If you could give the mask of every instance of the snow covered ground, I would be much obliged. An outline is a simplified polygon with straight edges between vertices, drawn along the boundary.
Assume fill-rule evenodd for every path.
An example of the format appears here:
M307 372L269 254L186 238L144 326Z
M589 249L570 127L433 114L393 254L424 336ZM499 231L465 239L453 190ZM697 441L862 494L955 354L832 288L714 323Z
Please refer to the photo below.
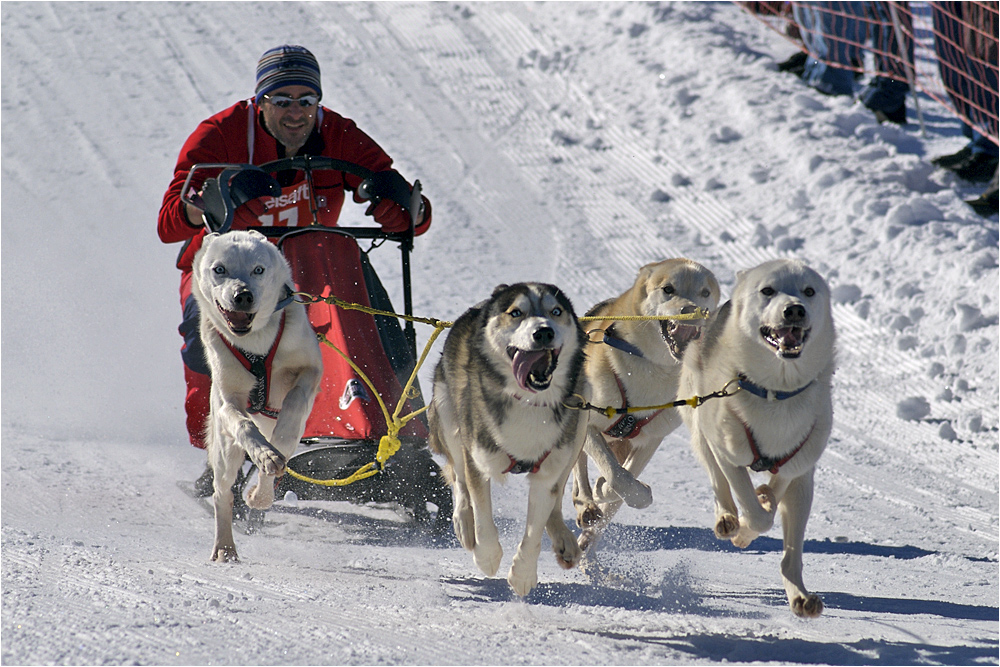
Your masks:
M762 24L729 3L2 3L2 509L2 664L711 664L716 662L834 664L998 664L998 218L980 219L962 202L981 191L930 165L930 158L962 147L958 120L924 97L925 128L882 126L850 99L824 97L774 69L794 49ZM621 511L598 556L614 578L594 583L578 570L562 571L543 548L539 587L523 601L502 580L483 577L456 542L435 543L392 508L362 508L340 503L279 503L258 535L237 535L242 565L211 565L212 518L177 487L201 473L205 454L185 444L175 248L158 243L154 221L180 145L201 119L252 92L255 62L264 49L287 41L308 46L322 62L326 104L354 119L392 154L405 177L420 179L435 208L434 227L416 242L415 313L450 320L504 281L545 280L562 286L581 310L628 287L639 265L670 256L690 256L716 271L727 294L736 272L778 255L805 258L834 289L839 342L834 434L820 465L805 554L805 583L824 598L827 611L816 621L797 620L787 608L779 576L780 530L772 530L743 553L713 539L711 491L680 430L667 438L643 477L655 492L651 508ZM525 480L518 478L494 491L507 566L523 527ZM375 256L386 284L399 282L394 251Z

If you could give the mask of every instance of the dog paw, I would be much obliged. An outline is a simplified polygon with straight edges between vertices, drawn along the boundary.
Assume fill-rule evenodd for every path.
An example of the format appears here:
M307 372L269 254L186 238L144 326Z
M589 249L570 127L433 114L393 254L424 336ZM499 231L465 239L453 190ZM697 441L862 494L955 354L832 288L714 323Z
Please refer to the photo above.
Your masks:
M576 566L579 562L582 555L582 551L575 536L568 529L564 534L552 539L553 547L557 562L560 567L564 569L570 569Z
M578 510L577 521L578 526L584 529L599 524L603 518L603 514L596 504L588 504Z
M476 544L473 550L474 561L477 567L485 574L490 577L495 576L499 568L503 553L502 548L497 541L494 545L488 545Z
M285 457L265 443L254 447L248 447L247 451L252 461L264 475L275 477L284 473L286 461Z
M512 565L507 577L507 581L514 591L516 595L523 597L527 596L530 592L538 583L537 576L537 568L532 564L522 563L515 561Z
M740 527L739 519L733 514L726 513L719 516L714 527L714 531L717 538L722 539L730 539L736 536Z
M824 608L823 602L819 596L809 593L806 597L796 596L790 599L790 607L795 615L804 618L814 618L820 616Z
M260 476L256 485L246 493L246 503L250 508L260 510L266 510L270 508L275 500L274 489L274 479L269 477Z
M474 516L471 507L467 506L456 506L453 512L453 525L457 539L464 549L471 551L475 548L476 543L475 538L475 531Z
M631 508L642 509L647 507L651 504L653 499L651 490L649 486L637 480L634 483L631 487L620 494L622 498Z
M596 481L594 489L594 497L599 503L608 504L622 500L632 508L641 509L647 507L652 503L652 493L650 487L644 483L637 480L625 473L625 479L619 478L618 482L613 484L608 482L606 478L601 477Z
M741 525L736 535L731 538L732 544L737 547L743 549L747 548L758 536L758 534L750 530L747 526Z
M228 545L214 545L211 557L211 562L230 563L238 563L239 561L235 545L230 544Z
M768 485L764 484L756 488L757 499L763 509L770 514L774 514L777 504L775 495L772 489Z

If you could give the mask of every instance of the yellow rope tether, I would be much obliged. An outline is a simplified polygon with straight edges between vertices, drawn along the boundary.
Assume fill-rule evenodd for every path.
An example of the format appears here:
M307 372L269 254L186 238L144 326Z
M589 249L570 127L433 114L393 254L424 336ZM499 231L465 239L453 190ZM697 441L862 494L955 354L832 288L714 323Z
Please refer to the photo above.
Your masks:
M692 313L672 315L650 316L619 315L599 316L588 316L576 318L582 323L588 322L615 321L628 321L669 320L682 321L700 319L707 319L710 313L705 309L700 308Z
M386 462L402 447L398 433L410 420L427 410L427 406L402 417L398 416L406 400L417 397L420 393L413 387L418 371L424 363L434 343L443 330L452 326L454 322L399 314L345 301L335 296L321 297L302 292L296 292L292 295L304 298L299 303L307 304L322 302L348 310L356 310L372 315L386 316L430 325L436 328L427 343L404 388L400 399L391 416L382 398L370 380L356 364L321 333L317 333L317 339L335 350L352 368L372 391L385 417L388 433L381 437L375 460L363 466L346 478L326 480L314 479L286 467L287 473L298 480L323 486L346 486L379 473L384 469ZM683 320L704 319L708 317L708 312L700 308L696 313L665 316L614 316L577 318L581 322L617 320L626 321L659 320ZM699 400L695 398L688 401L680 401L663 406L636 408L629 408L629 412L670 407ZM581 403L581 408L589 408L606 414L610 419L615 413L615 409L610 407L605 410Z
M616 408L612 406L604 407L595 406L586 401L582 396L575 394L573 396L577 402L572 404L567 403L563 404L570 409L591 410L604 415L609 419L617 415L622 415L654 410L660 410L685 406L696 408L712 398L725 398L733 395L741 390L738 377L726 383L720 390L706 395L676 400L665 404L653 406L639 406Z
M376 455L376 460L361 467L351 475L342 479L320 480L303 475L289 468L285 469L294 479L324 486L346 486L354 482L376 475L384 469L386 462L401 448L401 442L398 436L399 431L412 419L427 410L428 405L401 418L399 415L406 400L420 395L413 386L418 370L423 364L435 340L446 327L452 324L448 322L438 322L435 326L435 330L428 341L403 390L402 396L391 416L382 398L367 375L342 351L321 333L317 333L317 339L330 347L342 357L363 380L377 400L385 418L387 427L387 434L381 437Z
M446 328L450 327L454 323L430 318L423 318L381 310L355 303L345 301L333 295L326 297L317 296L302 292L294 292L292 296L299 296L305 299L299 303L308 304L322 302L348 310L355 310L373 315L387 316L407 321L428 324L432 326Z

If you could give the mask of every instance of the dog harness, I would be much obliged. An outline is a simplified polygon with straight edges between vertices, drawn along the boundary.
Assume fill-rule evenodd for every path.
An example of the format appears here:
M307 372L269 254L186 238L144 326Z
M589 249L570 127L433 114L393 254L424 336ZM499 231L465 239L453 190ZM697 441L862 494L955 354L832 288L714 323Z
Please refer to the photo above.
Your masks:
M795 456L808 440L812 433L815 427L815 423L801 443L789 453L780 459L767 457L762 456L760 452L751 430L747 424L741 420L752 452L754 456L754 460L749 466L751 470L758 472L762 472L766 471L772 474L777 474L780 468Z
M740 420L743 426L752 452L755 460L749 466L751 470L758 472L768 471L773 474L777 474L781 466L787 463L804 445L811 435L815 427L815 423L803 441L788 454L779 459L762 456L749 426L744 421ZM801 393L811 386L815 381L811 381L801 388L789 392L768 390L750 381L745 374L741 373L738 376L738 384L740 388L769 401L777 401L789 399Z
M510 465L507 469L503 471L503 474L509 473L514 474L537 473L543 463L551 452L547 451L537 462L530 462L518 461L508 454L510 461Z
M268 407L268 401L271 371L274 357L283 333L286 313L282 312L277 335L269 351L266 356L250 354L231 344L223 335L219 334L223 342L236 358L255 378L255 382L249 393L247 410L251 414L259 414L276 420L281 410Z
M785 400L793 397L804 391L812 385L814 381L811 381L801 388L788 392L768 390L750 381L744 373L738 373L738 384L740 388L760 397L770 401L779 400Z
M604 330L604 337L602 342L614 348L640 358L644 358L642 351L636 346L617 336L615 330L615 325L613 324Z
M664 409L660 409L638 421L635 416L627 412L602 433L616 439L632 439L638 436L641 432L642 428L658 416ZM623 410L627 410L629 406L626 393L625 388L619 376L615 373L615 378L622 397Z

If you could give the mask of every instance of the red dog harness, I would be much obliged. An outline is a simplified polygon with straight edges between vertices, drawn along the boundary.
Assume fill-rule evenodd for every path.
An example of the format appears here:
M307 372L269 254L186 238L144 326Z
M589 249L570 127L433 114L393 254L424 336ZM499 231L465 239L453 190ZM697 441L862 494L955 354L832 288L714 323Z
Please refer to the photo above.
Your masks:
M787 463L805 444L815 427L815 423L802 442L783 458L777 459L762 456L749 427L746 423L740 420L743 426L752 452L755 460L749 465L750 469L759 472L768 471L773 474L777 474L781 466ZM786 400L796 396L812 386L813 381L800 388L793 391L772 391L759 386L750 381L744 373L738 373L739 388L769 401L777 401Z
M658 416L663 410L661 409L638 421L633 415L626 412L603 433L616 439L631 439L637 437L641 432L642 428ZM629 408L625 387L616 373L615 378L622 397L623 411Z
M780 468L795 456L808 440L812 433L815 427L815 423L801 443L785 456L779 459L771 458L762 456L756 443L752 433L748 425L741 420L752 452L754 456L754 460L749 466L751 470L758 472L768 471L772 474L777 474Z
M251 354L233 345L220 332L220 337L226 346L241 363L255 378L255 383L248 396L248 413L253 414L259 414L274 419L278 417L280 410L268 407L268 401L271 371L274 357L283 333L286 313L282 312L277 335L267 355L263 356Z
M518 461L508 454L511 464L502 474L510 473L512 474L537 473L543 463L551 452L547 451L537 462L530 462Z

